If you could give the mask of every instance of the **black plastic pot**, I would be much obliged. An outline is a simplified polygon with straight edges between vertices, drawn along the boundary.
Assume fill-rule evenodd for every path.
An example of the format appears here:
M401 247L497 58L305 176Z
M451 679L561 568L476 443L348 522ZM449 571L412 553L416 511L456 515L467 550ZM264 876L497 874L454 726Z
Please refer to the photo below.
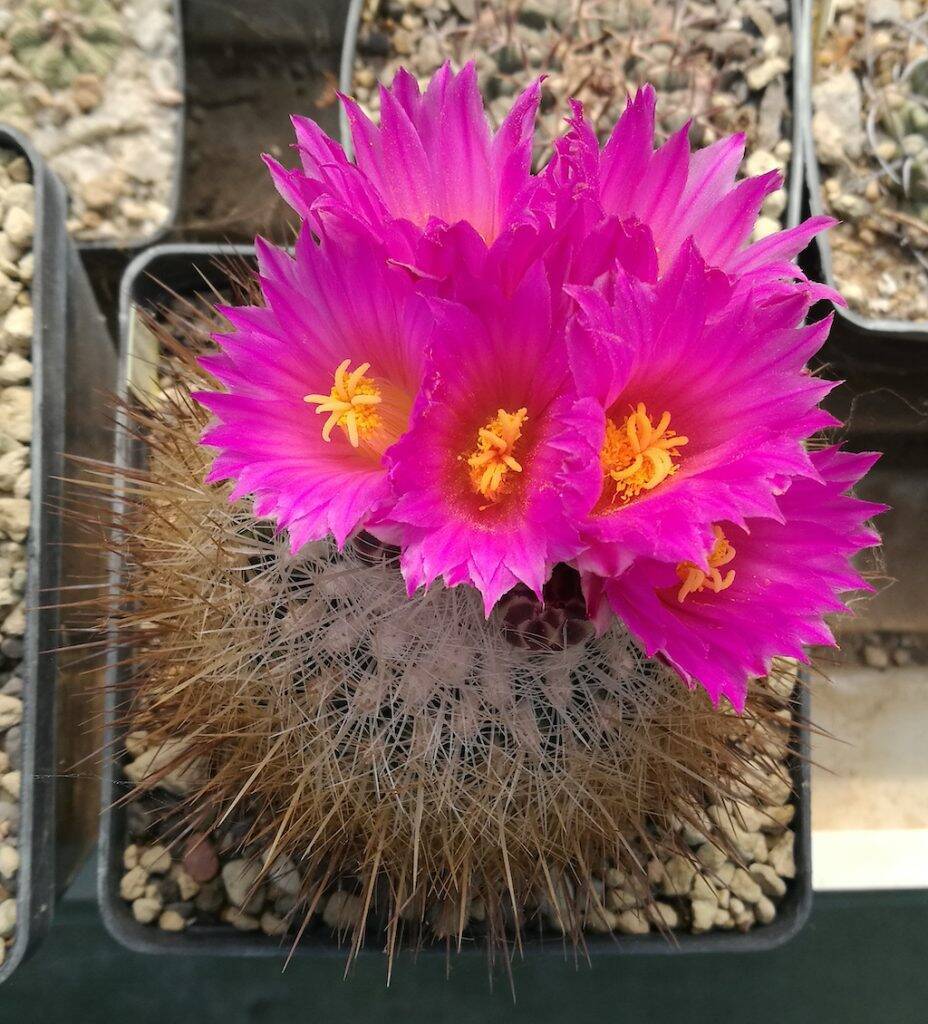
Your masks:
M847 308L835 307L837 320L835 334L840 340L841 351L863 365L896 374L928 370L928 322L870 318ZM810 213L815 216L827 213L822 200L821 181L812 127L812 90L814 61L813 42L813 16L811 0L801 0L802 13L797 42L797 66L798 88L796 92L795 115L800 129ZM832 288L838 288L834 275L830 242L827 232L817 236L818 277Z
M276 0L269 4L258 4L253 0L223 0L221 16L217 16L217 6L210 0L185 0L185 15L190 33L206 46L219 47L249 45L254 48L288 47L306 52L336 47L341 41L348 0L313 0L310 5L304 0Z
M116 759L123 748L117 719L125 698L124 673L126 650L112 649L108 658L105 718L105 748L108 754L102 773L103 790L98 873L98 897L105 926L120 943L137 952L253 956L281 956L282 948L280 939L238 932L230 927L195 926L182 933L169 933L136 922L118 892L126 834L126 807L116 803L128 788ZM769 926L758 926L745 934L719 931L697 936L679 932L671 943L658 934L635 937L586 936L590 954L702 952L743 952L769 949L784 943L800 930L811 909L811 843L808 734L797 729L792 770L798 812L795 818L797 875L777 909L777 919ZM137 257L127 270L121 286L120 322L119 391L128 398L128 380L138 380L140 354L132 352L131 335L136 309L164 304L174 292L182 296L208 293L209 285L222 283L223 271L215 259L232 255L251 257L251 248L201 245L162 245ZM326 928L309 928L297 948L297 954L346 956ZM124 429L117 429L117 459L119 466L139 466L144 454ZM527 954L552 953L563 957L562 941L528 936L522 941ZM803 687L798 712L800 719L808 719L808 695ZM123 567L115 560L111 566L111 587L117 587ZM445 954L444 947L438 944L425 950Z
M792 136L792 152L787 184L788 194L786 213L786 226L791 227L799 223L801 217L804 194L803 166L804 152L801 142L800 126L794 111L802 105L801 82L795 67L803 17L803 0L790 0L791 26L794 40L791 96L793 101ZM350 0L346 20L342 48L339 78L339 90L348 96L353 94L353 75L357 49L358 36L365 0ZM340 140L345 151L351 157L353 150L347 117L342 107L339 114Z
M177 121L174 144L176 153L170 191L168 198L168 212L165 222L148 235L123 239L119 238L83 239L77 241L77 248L82 252L101 250L114 250L118 252L130 252L140 250L162 240L174 227L179 211L184 168L186 91L182 0L172 0L172 14L177 41L175 60L177 71L177 88L183 99L177 109ZM222 18L212 7L212 16Z
M72 616L58 605L70 597L62 585L102 583L103 558L77 549L80 540L75 522L61 515L74 493L65 478L80 473L65 460L65 452L81 457L103 457L111 446L112 430L104 409L103 390L112 386L115 360L112 344L75 250L66 233L65 191L25 139L12 130L0 127L0 147L20 153L30 165L35 192L35 271L31 292L34 314L32 349L33 410L31 514L27 548L26 630L24 634L21 813L16 933L0 973L2 983L32 951L49 927L55 903L94 844L98 807L94 767L85 759L100 748L100 716L93 706L99 687L83 657L58 650L74 638Z

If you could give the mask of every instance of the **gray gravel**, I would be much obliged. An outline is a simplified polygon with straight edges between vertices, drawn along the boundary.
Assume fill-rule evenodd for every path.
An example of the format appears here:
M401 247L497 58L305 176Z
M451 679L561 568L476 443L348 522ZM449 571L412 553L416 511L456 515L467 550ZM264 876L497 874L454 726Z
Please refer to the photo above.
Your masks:
M508 111L513 95L542 73L547 73L537 137L536 164L546 160L553 139L562 132L567 97L581 99L601 138L605 138L624 108L626 92L650 81L658 91L658 135L662 139L693 117L692 140L702 146L732 132L746 131L751 175L777 167L786 174L791 154L791 116L787 90L792 57L789 3L783 0L520 0L371 0L364 9L352 89L362 106L373 116L379 108L376 81L390 82L397 67L405 66L424 82L447 58L459 65L474 57L492 122L497 125ZM755 238L778 229L787 204L784 192L767 197Z
M28 134L72 195L69 229L76 238L134 240L150 235L167 221L177 152L177 132L181 95L178 91L176 56L178 43L170 0L0 0L0 120Z
M656 930L680 930L698 934L716 930L749 930L771 924L796 872L793 823L795 808L784 750L781 766L772 774L755 762L760 799L745 786L729 800L704 807L697 826L676 822L674 829L684 852L646 859L648 884L614 867L604 868L590 892L577 892L567 879L552 878L558 902L542 891L524 911L527 930L541 928L550 935L569 931L572 920L591 933L643 934ZM280 939L302 923L304 910L299 901L303 880L299 865L283 856L268 866L266 852L255 846L243 848L241 840L252 822L243 816L197 833L181 843L170 842L182 818L177 804L200 780L193 776L185 784L180 776L129 804L129 832L119 890L137 922L177 933L193 926L224 924L241 932L259 932ZM351 929L362 914L363 903L347 879L318 906L316 925L339 934ZM128 736L126 778L135 781L134 766L157 755L142 732ZM458 929L458 908L449 924L441 906L434 906L426 914L434 936L440 940ZM467 929L478 936L485 912L478 900L468 907Z
M816 54L812 125L822 181L822 203L842 222L829 233L836 284L852 308L870 317L928 322L928 8L923 0L834 0L834 18Z
M0 151L0 965L15 934L18 878L21 768L21 725L23 714L23 683L20 675L25 621L23 600L26 584L26 543L30 511L30 454L32 411L31 372L32 308L29 295L33 269L32 238L34 219L34 194L26 161L16 153Z

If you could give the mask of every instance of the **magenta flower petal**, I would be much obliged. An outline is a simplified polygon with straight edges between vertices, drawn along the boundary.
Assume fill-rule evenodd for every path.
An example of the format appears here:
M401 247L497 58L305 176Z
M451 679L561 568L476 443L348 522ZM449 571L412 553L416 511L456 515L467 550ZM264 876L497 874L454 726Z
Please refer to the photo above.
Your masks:
M323 240L317 245L308 226L300 234L293 258L258 240L260 279L268 308L224 308L233 331L215 336L221 352L203 358L203 365L225 390L198 392L196 398L217 417L204 434L203 443L218 450L208 480L235 480L232 498L254 494L256 512L289 532L293 549L331 533L341 545L350 533L390 503L391 493L383 462L384 453L405 430L421 378L428 327L405 274L389 267L382 249L365 234L337 221L337 235L327 235L324 220L313 225ZM341 413L323 408L336 387L340 373L345 400Z
M692 238L706 261L730 273L761 270L776 262L777 274L803 282L805 277L794 265L786 264L812 236L829 225L817 217L789 232L781 232L753 245L747 244L764 198L783 184L777 171L738 182L735 177L744 152L744 135L736 135L691 154L687 138L687 124L659 148L654 147L655 95L652 86L644 86L631 99L602 150L578 103L574 104L567 134L557 143L555 156L545 174L563 186L571 182L573 197L596 195L604 215L639 221L650 229L658 250L662 271L670 268L687 239Z
M552 327L550 290L541 264L534 265L511 297L491 285L469 305L435 299L432 308L436 319L430 358L410 431L388 454L397 499L386 519L403 525L402 567L411 591L442 576L447 587L467 582L482 591L487 615L501 595L521 581L539 593L555 562L572 559L579 547L575 515L597 477L595 437L599 412L594 402L577 402L571 384L562 332ZM498 445L486 439L492 435L507 443Z
M302 217L319 203L355 216L387 241L396 230L391 221L406 222L423 232L433 220L449 225L465 220L489 245L517 215L521 197L530 182L532 132L540 95L540 81L533 84L516 99L510 112L495 134L489 128L473 62L455 74L447 62L432 78L424 94L413 76L400 68L390 89L380 87L380 123L376 126L350 97L342 97L352 136L356 165L349 162L339 147L308 119L294 119L303 170L287 170L267 158L277 189ZM405 258L405 253L393 251L391 256Z
M600 594L642 643L648 656L663 656L688 684L703 686L715 702L725 695L739 712L744 706L748 677L764 675L777 655L807 660L803 645L834 643L822 616L848 610L839 595L871 588L852 567L850 559L860 549L878 544L879 536L863 524L885 508L858 500L845 493L872 465L877 455L853 455L833 448L811 455L819 480L797 478L778 499L783 522L771 519L749 520L744 528L728 522L719 525L735 554L718 571L734 573L729 584L717 592L710 584L679 599L686 569L653 559L639 559L620 577L586 581L587 592L596 599ZM708 569L708 549L700 561L701 569Z
M603 487L582 531L588 547L579 560L582 568L613 576L642 554L666 561L684 560L707 545L712 521L728 520L742 525L747 517L779 517L776 495L796 475L815 477L816 472L801 442L834 420L816 406L834 384L809 375L804 368L827 334L828 321L801 327L809 303L802 291L735 290L725 276L706 267L690 242L664 279L652 286L629 275L616 275L611 306L600 292L578 292L587 328L569 335L572 370L579 392L599 402L608 442L620 447L602 453ZM656 432L666 416L666 431L639 460L623 442L633 413L642 408Z

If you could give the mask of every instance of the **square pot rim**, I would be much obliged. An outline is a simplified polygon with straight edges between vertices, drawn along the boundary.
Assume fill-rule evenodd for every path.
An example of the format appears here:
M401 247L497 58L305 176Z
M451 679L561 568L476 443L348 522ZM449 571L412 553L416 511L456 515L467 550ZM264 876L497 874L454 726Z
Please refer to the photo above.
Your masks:
M214 955L248 957L286 955L290 945L275 938L235 931L231 926L203 926L180 933L166 933L156 926L137 923L118 891L125 837L122 809L116 807L121 779L116 755L122 734L114 718L122 699L117 686L120 658L116 643L109 643L107 656L102 784L102 806L96 895L106 929L117 942L134 952L152 954ZM811 861L810 740L808 730L794 726L792 755L789 764L796 810L794 822L796 877L790 881L786 895L777 905L777 919L769 925L758 925L747 932L715 930L697 936L685 931L673 931L670 938L656 932L641 936L584 934L585 950L592 959L607 955L656 955L767 951L790 941L806 923L812 906ZM205 260L234 256L254 257L254 246L201 243L172 243L153 247L140 255L126 268L120 287L119 396L126 397L126 365L128 332L140 279L153 274L153 265L179 259L190 262L192 280ZM294 950L297 956L346 956L347 948L319 931L306 934ZM563 955L568 947L558 935L540 937L526 932L522 939L523 957ZM810 701L806 675L801 672L793 720L808 721ZM123 467L129 455L123 414L117 418L116 462ZM416 956L446 955L444 944L431 943L414 952ZM110 586L118 580L121 569L117 555L110 558ZM477 942L462 948L460 955L485 954L484 944ZM365 944L359 956L383 955Z

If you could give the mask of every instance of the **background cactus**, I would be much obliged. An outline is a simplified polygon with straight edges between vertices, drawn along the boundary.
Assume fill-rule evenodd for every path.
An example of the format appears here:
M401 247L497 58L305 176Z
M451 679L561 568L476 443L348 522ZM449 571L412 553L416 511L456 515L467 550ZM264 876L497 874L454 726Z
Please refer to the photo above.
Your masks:
M90 73L102 76L112 67L123 41L123 32L117 7L109 0L59 0L52 6L44 0L22 0L6 35L15 58L34 75L52 88L67 88L79 74Z

